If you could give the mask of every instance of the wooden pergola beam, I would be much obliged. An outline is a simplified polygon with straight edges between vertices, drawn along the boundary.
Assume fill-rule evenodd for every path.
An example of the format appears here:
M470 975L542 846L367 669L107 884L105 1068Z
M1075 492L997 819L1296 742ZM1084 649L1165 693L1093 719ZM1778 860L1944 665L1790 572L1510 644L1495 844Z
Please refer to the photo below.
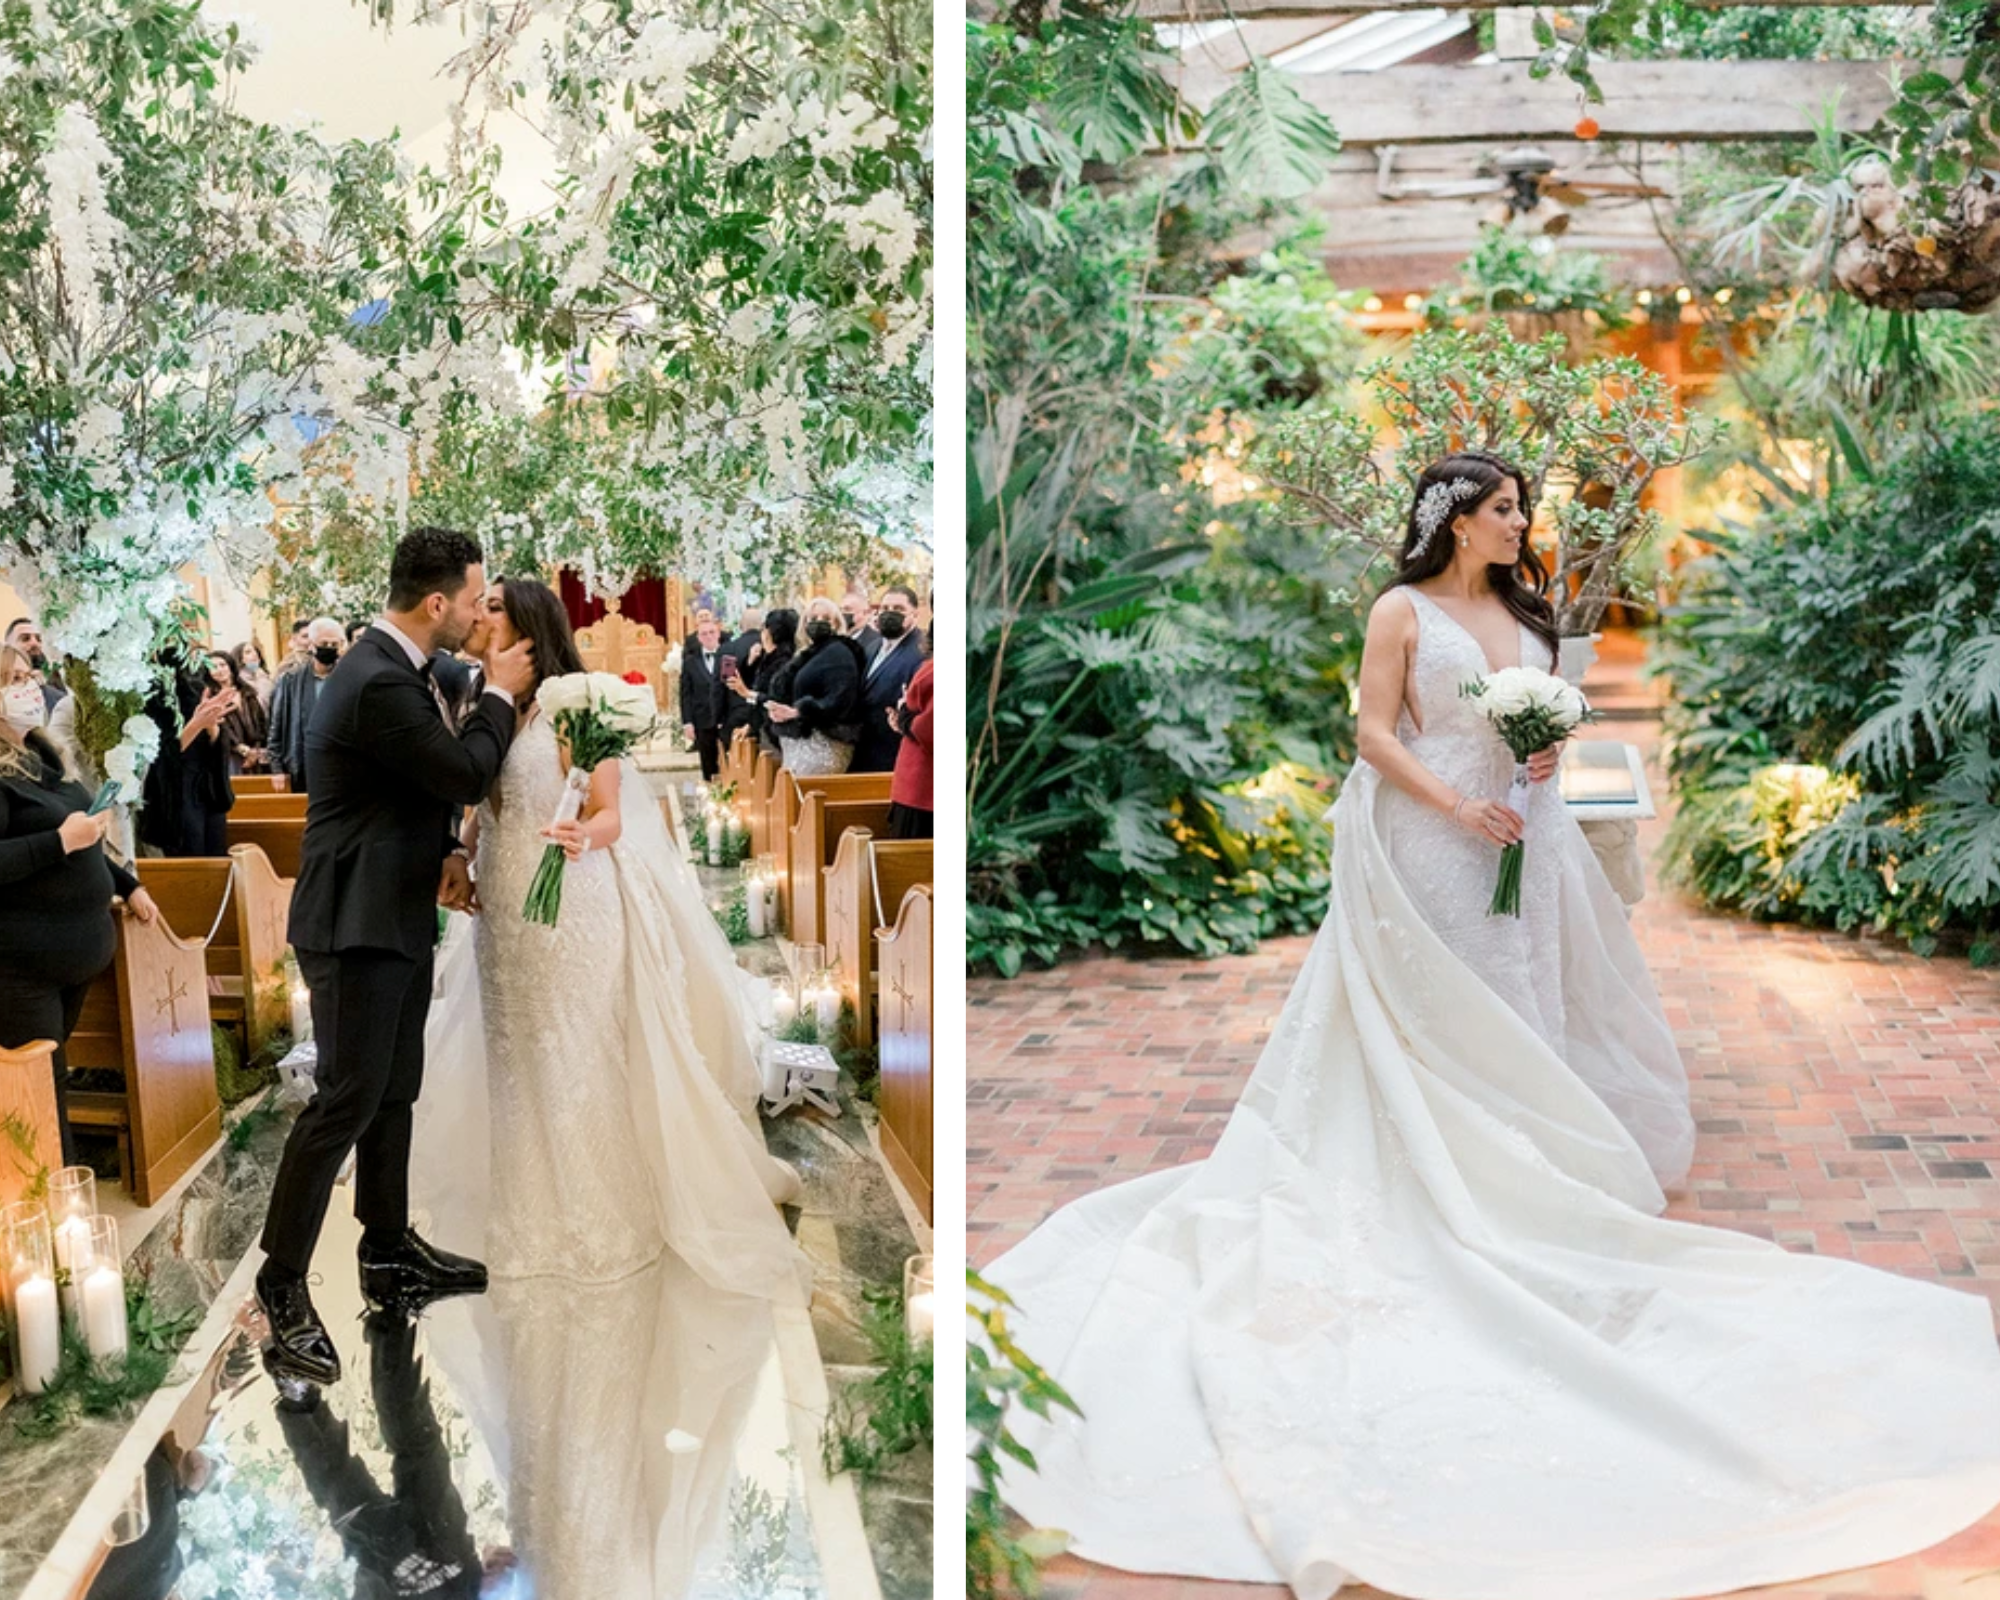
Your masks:
M1866 131L1891 104L1890 71L1911 64L1880 61L1698 61L1603 62L1593 68L1606 102L1590 109L1603 140L1704 141L1800 140L1812 137L1815 121L1838 95L1837 122L1843 131ZM1500 141L1509 143L1571 137L1581 112L1577 87L1564 78L1531 79L1526 62L1505 62L1491 65L1394 67L1372 72L1292 74L1292 85L1332 120L1347 147ZM1234 76L1190 61L1183 67L1182 92L1204 110L1229 86ZM1936 69L1956 75L1958 63L1941 63Z

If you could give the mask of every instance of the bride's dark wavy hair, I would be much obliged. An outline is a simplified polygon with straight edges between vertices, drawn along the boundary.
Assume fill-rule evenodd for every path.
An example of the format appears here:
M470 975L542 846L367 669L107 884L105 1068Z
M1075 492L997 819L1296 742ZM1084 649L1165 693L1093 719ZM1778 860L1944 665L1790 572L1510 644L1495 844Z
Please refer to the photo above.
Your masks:
M535 683L529 694L546 679L587 670L575 644L574 633L561 597L545 585L530 579L502 578L500 584L504 611L517 632L533 644Z
M1442 573L1452 562L1454 543L1452 525L1456 518L1475 511L1512 480L1525 514L1532 520L1533 510L1527 478L1519 467L1495 455L1475 449L1450 453L1424 470L1415 487L1397 571L1383 589L1423 582ZM1524 538L1514 566L1494 564L1487 568L1492 588L1508 610L1548 646L1552 660L1559 654L1553 607L1548 598L1549 575L1529 540ZM1455 502L1419 552L1418 511L1431 488L1463 478L1479 484L1479 494L1468 500Z

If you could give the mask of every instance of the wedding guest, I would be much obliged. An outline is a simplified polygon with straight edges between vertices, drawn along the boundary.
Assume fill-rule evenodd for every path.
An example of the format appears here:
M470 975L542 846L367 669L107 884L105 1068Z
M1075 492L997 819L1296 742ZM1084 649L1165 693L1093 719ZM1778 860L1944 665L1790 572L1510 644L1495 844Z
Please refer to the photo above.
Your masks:
M767 691L757 697L779 738L784 766L798 776L836 774L848 771L860 728L865 661L858 643L841 632L841 610L830 598L818 597L808 603L805 628L808 645L794 656Z
M865 660L872 660L882 641L882 636L872 624L872 615L869 599L865 592L856 590L850 592L841 603L840 610L846 634L860 647Z
M899 584L886 589L875 613L875 630L882 640L869 658L864 681L861 731L850 770L857 773L889 773L895 769L901 735L889 715L903 700L904 692L922 663L925 653L923 632L914 623L920 605L914 589Z
M10 624L4 637L5 644L21 651L30 663L38 684L42 688L46 706L51 712L67 695L67 690L58 680L46 652L42 633L37 622L26 617L17 619Z
M271 770L288 776L292 792L307 793L306 734L324 684L343 654L345 635L338 621L323 617L307 622L308 666L283 674L275 686L270 706L267 739Z
M729 687L737 699L760 746L775 758L782 759L782 749L759 698L760 694L768 694L798 650L799 614L791 608L777 608L766 613L754 662L746 675L730 682Z
M891 712L901 737L892 779L889 821L890 837L900 839L926 839L933 838L934 813L932 772L934 729L933 689L934 653L931 636L927 634L924 659L912 677L900 705Z
M358 639L371 625L369 621L363 620L350 623L346 631L346 644L350 649Z
M284 659L277 666L275 677L283 677L302 668L310 661L312 618L301 618L295 622L286 640Z
M727 749L737 730L754 727L754 706L733 693L735 684L752 681L756 661L763 651L763 611L746 605L741 616L739 633L723 645L724 656L735 661L737 669L725 680L733 692L727 706L722 736L723 749Z
M112 964L117 946L115 915L121 897L127 913L151 923L157 908L133 875L102 849L109 815L86 816L93 796L69 775L55 746L42 731L47 709L28 656L10 646L0 646L0 1046L18 1048L43 1039L55 1042L54 1085L64 1164L74 1164L76 1151L66 1112L67 1067L64 1048L76 1025L89 984Z
M698 752L704 780L713 780L719 771L721 744L728 706L728 697L722 674L722 647L720 623L710 614L698 622L695 642L683 648L680 695L684 735Z
M213 675L212 658L202 658L203 672L176 662L170 666L170 684L158 687L147 703L146 714L160 731L160 750L144 778L144 801L137 820L140 841L168 857L219 857L227 854L226 820L235 800L229 779L229 748L222 733L222 723L241 706L239 692L222 686Z
M268 766L266 743L268 731L268 714L258 690L242 676L237 653L216 653L210 658L213 680L218 687L235 691L239 697L237 707L225 716L220 726L221 739L228 756L228 769L231 776L263 772Z
M272 675L265 668L262 649L255 639L248 639L229 652L238 684L254 689L267 714L273 681Z

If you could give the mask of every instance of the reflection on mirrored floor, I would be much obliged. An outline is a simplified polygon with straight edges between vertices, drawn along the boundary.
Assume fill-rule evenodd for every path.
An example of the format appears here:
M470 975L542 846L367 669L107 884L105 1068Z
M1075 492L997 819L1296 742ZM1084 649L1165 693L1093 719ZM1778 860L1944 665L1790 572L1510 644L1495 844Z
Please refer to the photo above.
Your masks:
M788 1404L768 1306L710 1289L670 1257L614 1285L589 1286L548 1279L496 1282L488 1294L436 1305L419 1319L366 1312L355 1277L356 1229L341 1192L321 1243L314 1294L341 1351L346 1375L307 1410L286 1408L256 1355L263 1328L247 1304L190 1405L148 1470L152 1525L138 1542L114 1550L91 1596L314 1600L356 1597L492 1595L519 1600L806 1600L826 1593L788 1425Z

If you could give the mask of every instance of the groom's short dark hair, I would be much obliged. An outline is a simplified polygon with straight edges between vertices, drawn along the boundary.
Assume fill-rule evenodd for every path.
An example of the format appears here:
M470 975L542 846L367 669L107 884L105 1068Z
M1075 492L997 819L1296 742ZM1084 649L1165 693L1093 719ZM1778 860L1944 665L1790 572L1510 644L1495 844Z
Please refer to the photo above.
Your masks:
M484 561L481 547L466 533L434 526L413 529L398 542L391 562L388 607L391 612L413 611L429 593L455 596L465 583L467 567Z

